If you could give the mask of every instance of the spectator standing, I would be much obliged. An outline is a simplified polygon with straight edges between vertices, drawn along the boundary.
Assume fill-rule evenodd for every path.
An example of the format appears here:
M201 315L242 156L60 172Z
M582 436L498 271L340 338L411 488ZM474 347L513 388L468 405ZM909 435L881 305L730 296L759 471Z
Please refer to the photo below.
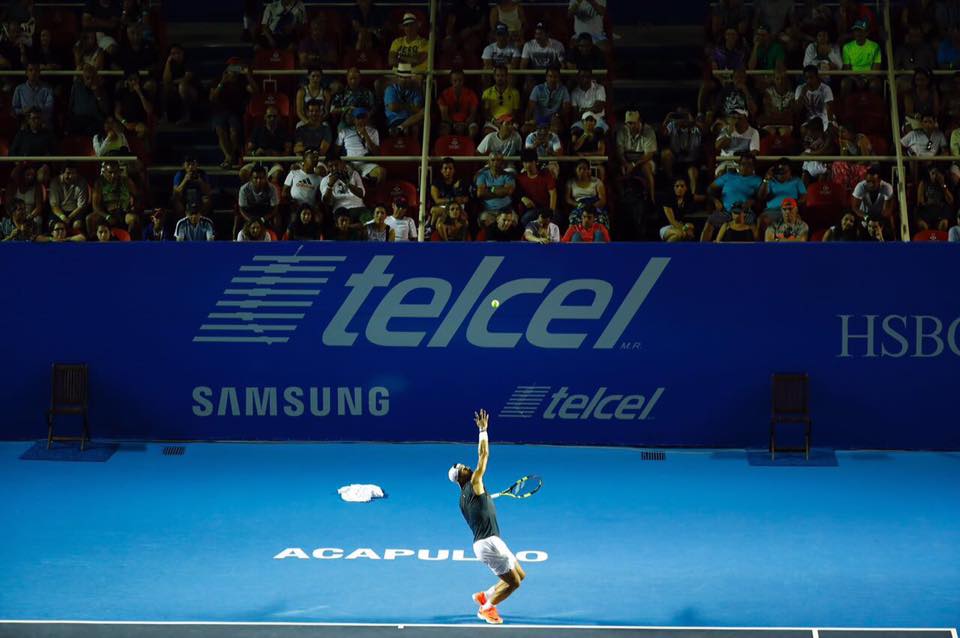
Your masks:
M139 75L134 72L127 75L124 80L118 87L114 102L114 117L127 132L131 132L141 139L146 138L149 128L149 121L153 113L153 106L142 87Z
M218 84L210 90L210 101L213 106L212 122L224 159L220 166L226 170L234 164L240 166L242 119L245 111L248 96L258 92L259 88L254 80L251 69L240 64L238 60L231 59Z

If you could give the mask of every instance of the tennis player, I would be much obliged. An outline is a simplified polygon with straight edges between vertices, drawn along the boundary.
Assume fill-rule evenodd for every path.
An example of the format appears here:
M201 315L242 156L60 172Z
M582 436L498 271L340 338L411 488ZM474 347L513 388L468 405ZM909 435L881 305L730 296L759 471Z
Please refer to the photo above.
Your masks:
M484 486L483 480L489 457L488 414L482 409L473 415L479 431L478 462L475 471L459 462L448 470L448 479L460 487L460 509L474 536L473 550L478 559L490 568L500 580L487 590L473 594L473 600L480 605L477 616L491 624L499 624L503 622L495 606L515 592L525 577L525 572L519 562L501 538L494 503Z

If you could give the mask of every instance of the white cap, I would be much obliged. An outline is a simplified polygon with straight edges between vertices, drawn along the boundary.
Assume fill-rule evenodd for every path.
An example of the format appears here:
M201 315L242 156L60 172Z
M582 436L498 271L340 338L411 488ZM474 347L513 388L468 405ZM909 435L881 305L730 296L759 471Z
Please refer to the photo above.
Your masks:
M455 463L448 471L448 477L451 482L459 484L458 482L459 468Z

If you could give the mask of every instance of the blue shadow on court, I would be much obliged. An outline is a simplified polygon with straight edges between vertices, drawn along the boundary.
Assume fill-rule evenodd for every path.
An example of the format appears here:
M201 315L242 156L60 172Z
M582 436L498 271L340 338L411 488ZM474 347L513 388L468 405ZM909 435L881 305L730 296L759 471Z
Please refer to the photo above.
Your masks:
M118 445L112 444L89 442L81 453L79 442L61 443L53 443L49 450L45 441L39 441L20 456L20 460L35 461L89 462L107 462L118 449Z
M747 450L747 461L752 466L817 467L835 467L839 465L835 450L831 448L811 448L809 459L804 458L803 453L792 453L778 452L775 459L771 459L770 450L762 449Z

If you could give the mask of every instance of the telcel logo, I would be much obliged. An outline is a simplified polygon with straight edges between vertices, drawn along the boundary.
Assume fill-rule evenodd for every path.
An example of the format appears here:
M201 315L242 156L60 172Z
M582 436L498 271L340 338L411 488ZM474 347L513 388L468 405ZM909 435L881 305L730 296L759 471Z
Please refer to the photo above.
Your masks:
M513 392L498 415L505 418L529 419L538 416L545 420L578 420L595 419L603 421L614 419L623 421L640 420L647 420L666 388L658 386L651 395L608 393L608 388L602 385L591 394L577 394L565 385L552 393L550 386L520 385ZM541 415L540 408L546 400L547 406Z
M587 333L550 331L550 323L555 320L601 320L613 296L613 284L603 279L576 279L562 281L546 294L523 332L490 332L489 323L494 311L489 301L498 299L502 307L515 297L522 295L542 295L553 282L548 278L521 278L506 282L487 292L486 288L503 261L504 257L485 257L452 304L448 308L453 292L451 282L435 277L416 277L402 280L392 285L395 275L386 272L394 256L377 256L372 258L364 271L350 276L345 285L352 289L322 334L323 345L346 347L354 345L359 333L350 331L350 324L376 288L388 288L368 321L364 331L366 339L373 344L390 347L419 347L427 336L426 331L397 331L388 329L389 320L399 318L442 319L427 343L430 348L445 348L467 319L466 339L473 345L483 348L514 348L524 336L532 346L547 349L577 349L588 337ZM593 349L610 349L615 346L669 262L669 258L651 258L621 303L592 344ZM584 290L592 291L593 299L591 305L565 305L564 301L573 293ZM425 304L403 303L408 294L419 289L432 291L431 301Z

